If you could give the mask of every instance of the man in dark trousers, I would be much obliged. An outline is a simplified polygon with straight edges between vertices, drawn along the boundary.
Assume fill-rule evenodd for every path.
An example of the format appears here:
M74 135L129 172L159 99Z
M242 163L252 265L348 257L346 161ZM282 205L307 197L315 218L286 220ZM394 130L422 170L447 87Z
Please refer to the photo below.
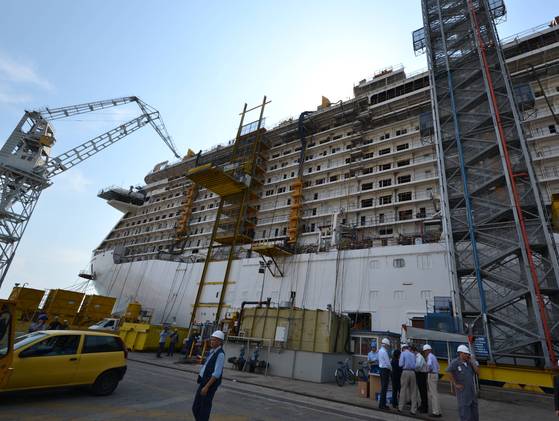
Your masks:
M381 342L381 347L378 353L378 359L379 369L381 384L381 392L379 402L379 408L386 410L390 409L386 401L386 397L389 384L390 380L391 364L388 349L390 342L388 338L383 338Z
M467 345L460 345L457 350L458 354L457 358L451 361L446 371L451 374L451 381L455 387L459 413L460 421L479 421L479 414L477 396L475 382L475 377L479 371L479 365L477 361L471 357L471 353Z
M170 341L169 347L168 351L167 356L173 356L176 345L179 340L179 336L178 329L175 328L169 337Z
M208 421L210 416L213 398L220 384L225 360L225 354L222 348L224 337L224 333L218 329L211 335L210 342L211 350L200 370L198 381L199 386L196 393L192 408L192 411L196 421Z

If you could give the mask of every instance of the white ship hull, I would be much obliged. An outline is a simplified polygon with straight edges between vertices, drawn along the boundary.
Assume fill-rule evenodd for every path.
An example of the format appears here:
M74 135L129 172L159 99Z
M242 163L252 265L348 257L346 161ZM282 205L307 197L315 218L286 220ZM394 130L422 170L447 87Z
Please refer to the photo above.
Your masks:
M452 296L446 249L442 242L418 245L383 247L355 250L327 252L315 254L302 254L288 257L278 262L284 275L275 277L268 270L263 274L259 272L261 258L240 259L233 261L227 290L224 302L228 311L239 309L243 301L265 300L268 296L275 304L289 302L292 291L295 291L295 306L310 309L326 309L329 305L333 310L348 313L372 313L372 330L388 330L399 333L402 324L407 323L412 317L423 316L433 304L433 296ZM153 259L119 264L114 264L112 250L93 256L92 263L98 293L117 297L117 310L122 311L130 301L138 300L144 308L153 310L152 323L174 323L188 326L204 263L180 263ZM211 263L206 278L206 286L200 303L217 303L226 265L225 260ZM203 306L197 311L196 322L202 322L215 319L215 307Z

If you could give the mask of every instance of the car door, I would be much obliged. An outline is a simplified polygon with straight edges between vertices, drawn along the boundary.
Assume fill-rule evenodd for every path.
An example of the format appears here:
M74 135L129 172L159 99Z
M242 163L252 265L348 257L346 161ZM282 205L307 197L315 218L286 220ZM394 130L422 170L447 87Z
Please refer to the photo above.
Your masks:
M49 334L46 338L18 351L14 357L12 373L6 389L34 388L62 386L75 384L75 378L79 362L78 349L83 336L79 334L63 334L57 335Z
M12 367L12 362L14 350L13 347L14 343L15 323L15 304L12 302L4 300L0 300L0 388L5 386L10 376Z
M76 382L82 384L93 384L96 378L103 372L110 369L124 367L126 364L124 346L120 338L112 335L97 335L85 333L84 340L80 356L80 361L78 371L76 378Z

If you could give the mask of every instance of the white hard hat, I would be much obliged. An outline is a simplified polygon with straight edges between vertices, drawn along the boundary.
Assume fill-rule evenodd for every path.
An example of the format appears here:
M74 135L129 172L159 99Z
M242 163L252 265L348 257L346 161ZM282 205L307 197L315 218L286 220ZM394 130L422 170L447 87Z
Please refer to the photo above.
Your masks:
M383 338L381 342L382 344L386 345L390 345L390 340L387 338Z
M213 332L211 336L219 339L222 341L224 340L224 333L220 330L216 330L218 331Z
M425 344L423 347L423 351L432 350L432 348L429 344Z
M402 349L405 348L409 348L410 345L408 343L404 342L401 343L401 347Z
M471 354L469 348L465 345L459 345L457 349L458 354L459 353L462 353Z

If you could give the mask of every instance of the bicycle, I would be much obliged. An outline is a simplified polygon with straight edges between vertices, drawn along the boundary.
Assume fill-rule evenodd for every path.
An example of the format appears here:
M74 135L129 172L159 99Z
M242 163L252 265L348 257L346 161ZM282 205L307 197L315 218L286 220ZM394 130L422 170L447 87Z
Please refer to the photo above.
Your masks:
M370 367L369 366L368 361L360 361L358 364L359 366L356 373L357 378L361 380L366 381L368 380L368 376L370 371Z
M355 384L356 378L354 371L350 368L348 363L349 359L348 357L344 362L338 360L338 367L335 371L335 375L336 383L341 387L347 382L350 384Z

